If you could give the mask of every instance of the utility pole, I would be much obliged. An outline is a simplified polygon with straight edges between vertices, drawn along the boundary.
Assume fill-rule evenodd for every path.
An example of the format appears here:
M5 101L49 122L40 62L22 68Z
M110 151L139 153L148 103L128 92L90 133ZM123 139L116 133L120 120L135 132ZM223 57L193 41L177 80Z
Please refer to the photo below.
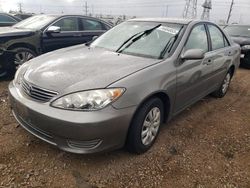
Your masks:
M227 20L227 25L229 23L232 12L233 7L234 3L234 0L232 0L231 3L229 12Z
M168 17L168 11L169 7L170 6L166 5L166 11L165 9L166 17Z
M197 16L197 0L186 0L186 2L183 13L183 18L188 18L195 19Z
M85 5L83 6L86 17L88 15L89 5L88 7L88 3L89 2L85 1Z
M93 17L94 15L94 5L91 5L92 13Z
M2 6L3 2L0 0L0 11L3 11Z
M18 4L19 13L22 13L23 12L22 9L23 6L21 2L19 3Z
M210 11L212 8L212 4L211 0L205 0L205 1L202 6L204 8L203 11L201 18L203 20L209 20L210 18Z

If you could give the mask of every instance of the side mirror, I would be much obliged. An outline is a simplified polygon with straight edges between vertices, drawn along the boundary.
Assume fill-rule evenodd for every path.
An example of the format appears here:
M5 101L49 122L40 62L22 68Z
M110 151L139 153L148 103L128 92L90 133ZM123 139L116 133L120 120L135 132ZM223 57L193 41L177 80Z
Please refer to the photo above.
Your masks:
M92 41L96 40L99 36L93 36Z
M46 32L49 33L60 33L61 32L61 28L57 26L49 26L49 27Z
M181 59L186 60L196 60L203 59L205 55L204 51L201 49L190 49L188 50L181 55Z

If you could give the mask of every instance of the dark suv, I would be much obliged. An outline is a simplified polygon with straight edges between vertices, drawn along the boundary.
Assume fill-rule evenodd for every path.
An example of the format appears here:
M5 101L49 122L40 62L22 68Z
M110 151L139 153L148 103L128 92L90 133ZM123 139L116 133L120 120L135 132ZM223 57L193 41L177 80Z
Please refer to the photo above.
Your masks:
M101 20L95 18L78 15L36 15L20 22L12 27L6 27L0 28L0 76L6 75L6 73L10 72L15 71L16 67L37 56L44 53L49 52L54 50L79 44L84 43L91 41L93 37L101 35L112 27L111 25Z
M234 42L238 43L241 47L241 66L246 68L250 69L250 25L229 25L224 27L225 31L231 36L234 41Z

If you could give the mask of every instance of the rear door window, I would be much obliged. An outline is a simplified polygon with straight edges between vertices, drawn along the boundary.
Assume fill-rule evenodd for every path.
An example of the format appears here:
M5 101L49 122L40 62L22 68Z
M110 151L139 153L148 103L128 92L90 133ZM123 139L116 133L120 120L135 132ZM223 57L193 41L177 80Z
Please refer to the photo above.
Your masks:
M227 40L226 39L224 35L220 30L220 29L213 25L210 25L209 23L208 27L211 39L212 44L210 45L212 45L212 49L213 51L219 49L223 48L229 45Z
M80 21L82 25L83 29L83 30L90 31L97 31L104 30L103 24L101 22L93 20L82 18L81 17Z

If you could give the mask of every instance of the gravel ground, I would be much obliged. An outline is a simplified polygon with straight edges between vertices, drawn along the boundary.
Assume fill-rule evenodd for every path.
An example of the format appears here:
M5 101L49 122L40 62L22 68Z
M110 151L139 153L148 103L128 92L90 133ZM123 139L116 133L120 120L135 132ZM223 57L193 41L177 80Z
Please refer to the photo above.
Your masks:
M209 97L202 100L183 112L168 124L163 126L160 135L153 148L145 154L140 156L130 154L124 150L121 150L103 154L89 155L77 155L64 152L34 137L21 128L16 122L10 112L8 101L7 89L8 81L0 81L0 188L5 187L74 187L79 188L100 187L178 187L205 188L209 187L224 188L250 188L250 182L250 70L240 69L233 81L229 92L225 98L221 99L216 99Z

